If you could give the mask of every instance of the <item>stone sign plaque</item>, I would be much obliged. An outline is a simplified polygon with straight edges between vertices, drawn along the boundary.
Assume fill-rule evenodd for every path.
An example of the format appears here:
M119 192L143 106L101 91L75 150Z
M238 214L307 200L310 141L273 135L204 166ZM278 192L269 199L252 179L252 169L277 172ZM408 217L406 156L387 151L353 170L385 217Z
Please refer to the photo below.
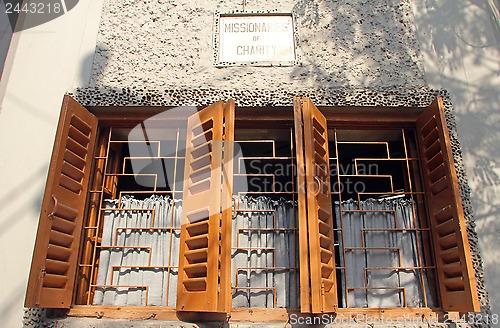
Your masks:
M218 18L218 36L215 41L216 57L216 65L220 66L241 65L272 66L287 66L295 64L296 59L295 42L295 32L292 14L221 14Z

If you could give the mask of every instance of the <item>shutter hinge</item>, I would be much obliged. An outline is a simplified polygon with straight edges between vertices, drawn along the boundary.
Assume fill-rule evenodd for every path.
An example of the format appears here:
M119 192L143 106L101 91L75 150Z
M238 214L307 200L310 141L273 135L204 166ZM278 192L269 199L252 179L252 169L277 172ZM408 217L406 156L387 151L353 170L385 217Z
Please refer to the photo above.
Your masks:
M56 211L57 213L58 205L58 200L56 196L55 195L51 195L51 196L54 201L54 206L52 212L47 215L47 218L51 220L54 218Z

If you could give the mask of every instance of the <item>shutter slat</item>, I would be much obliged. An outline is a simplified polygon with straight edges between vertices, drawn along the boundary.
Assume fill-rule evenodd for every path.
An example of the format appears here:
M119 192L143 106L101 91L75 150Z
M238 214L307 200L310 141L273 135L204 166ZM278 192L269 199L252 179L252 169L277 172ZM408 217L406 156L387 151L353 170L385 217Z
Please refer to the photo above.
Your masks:
M65 275L67 272L70 266L68 262L55 260L53 259L47 259L45 263L45 268L46 272L52 273L54 274Z
M66 175L79 183L84 176L84 172L81 170L75 167L69 163L65 162L63 165L62 169L62 173Z
M200 221L202 222L192 223L187 229L190 237L198 236L199 235L208 233L208 222L206 221Z
M69 132L69 136L74 140L79 143L82 147L86 148L88 144L89 140L89 136L85 134L73 126L71 126Z
M456 262L452 263L443 265L443 269L445 272L447 276L451 277L462 276L462 268L460 263L459 262Z
M68 261L70 256L72 255L72 251L71 248L59 246L50 243L47 249L47 258L63 261Z
M90 174L92 157L97 131L97 118L69 96L65 96L63 102L55 140L45 192L42 203L40 218L25 302L25 307L68 308L71 304L77 267L78 251L86 201L86 195Z
M184 270L189 278L195 278L206 277L207 273L207 265L203 263L199 263L195 264L185 265Z
M71 126L76 128L77 129L83 134L90 137L91 133L96 130L95 129L93 122L87 122L87 120L83 119L83 117L78 116L74 116L72 117L71 118Z
M454 232L444 236L438 239L438 242L441 248L441 249L446 250L457 246L457 237L455 233Z
M455 222L451 219L435 225L438 236L439 239L442 236L446 236L452 234L456 236L454 233L456 228Z
M53 229L50 233L50 243L53 244L65 247L70 247L73 241L74 241L74 237L70 234L61 233L61 232L54 230Z
M188 263L190 264L202 262L207 262L208 252L207 248L198 248L200 249L196 249L193 251L186 251L185 254L185 259L186 257Z
M68 163L72 164L75 167L81 170L85 169L86 161L68 149L66 149L64 153L64 160Z
M75 223L72 222L67 220L56 217L55 217L52 222L52 228L55 230L70 234L72 234L76 227Z
M479 311L479 304L476 283L467 235L467 231L454 163L444 112L442 100L439 96L419 117L416 124L418 141L420 150L423 177L424 181L432 235L434 242L434 248L439 289L443 310L448 311L473 312Z
M190 250L194 250L202 248L206 248L208 247L209 239L209 235L208 233L206 234L197 236L189 238L186 238L185 241L186 244Z
M447 278L444 279L444 283L448 291L455 291L453 292L460 291L464 291L465 282L462 276L459 277Z
M68 282L68 278L64 275L46 274L44 276L43 283L43 287L53 288L58 289L64 288L65 287L67 282Z
M82 189L82 187L81 183L69 177L61 172L59 184L63 187L72 192L76 194L80 193Z
M187 291L192 292L202 292L206 291L207 287L207 283L206 278L194 278L189 279L186 279L182 282ZM182 308L183 311L186 308ZM204 300L200 300L198 301L202 301Z
M439 260L437 260L443 264L459 263L460 261L460 249L457 243L457 246L450 248L442 250L437 250L437 253Z
M68 135L68 137L66 141L67 142L66 147L68 149L78 156L83 159L85 159L87 152L87 147L83 146L80 144L75 140Z

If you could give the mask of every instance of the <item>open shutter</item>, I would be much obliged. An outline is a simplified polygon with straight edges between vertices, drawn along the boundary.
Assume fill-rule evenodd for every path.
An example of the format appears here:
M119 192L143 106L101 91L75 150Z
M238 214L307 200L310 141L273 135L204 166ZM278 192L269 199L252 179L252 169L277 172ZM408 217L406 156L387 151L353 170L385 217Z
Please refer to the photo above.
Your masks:
M224 210L225 216L222 216L221 205L227 205L227 196L222 197L223 178L222 176L223 152L230 149L224 149L223 141L224 133L229 139L233 134L233 130L234 113L228 121L224 122L224 111L231 113L231 105L234 111L234 103L226 106L220 101L189 117L187 129L186 152L183 199L182 221L180 241L179 275L177 299L177 311L225 312L230 306L227 301L226 295L221 295L223 285L225 293L230 293L229 271L226 270L228 263L230 269L230 250L231 222L224 221L230 213ZM228 129L224 130L224 123ZM224 188L229 189L225 183ZM224 268L220 270L223 262Z
M85 206L92 159L97 130L98 119L72 98L66 95L64 98L54 145L42 207L25 302L25 307L62 308L68 308L71 303L76 271L83 217Z
M300 294L301 312L306 313L311 313L311 311L309 264L309 249L308 234L307 205L306 182L306 173L305 164L303 123L301 98L294 97L294 119L296 156L297 168L298 202L299 248L300 272Z
M458 311L462 312L479 311L479 304L473 267L467 235L466 226L450 142L449 135L445 119L442 99L438 96L418 119L416 125L422 165L423 176L429 213L430 222L433 239L440 293L443 309L447 311Z
M299 229L307 228L307 235L304 231L300 232L300 249L301 261L301 289L304 288L305 279L304 275L309 278L309 290L310 297L309 304L306 299L301 302L302 312L310 307L310 312L314 313L331 312L336 311L338 306L335 267L335 261L333 231L333 221L331 195L327 124L326 119L310 99L303 97L302 102L303 150L303 164L299 163L299 191L299 212ZM300 144L297 143L297 159L302 158ZM297 120L299 120L297 109L300 103L296 100L296 129L299 124ZM303 207L304 203L304 181L305 183L305 198L307 214L305 216ZM305 163L305 180L301 176L304 172L303 167ZM308 258L304 259L307 247L308 251ZM308 265L303 261L308 261Z

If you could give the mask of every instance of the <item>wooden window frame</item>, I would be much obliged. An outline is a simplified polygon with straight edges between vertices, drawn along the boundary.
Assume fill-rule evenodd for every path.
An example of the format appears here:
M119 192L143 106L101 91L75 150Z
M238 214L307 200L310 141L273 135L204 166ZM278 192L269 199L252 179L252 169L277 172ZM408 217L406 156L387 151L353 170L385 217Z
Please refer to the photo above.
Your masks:
M374 108L352 107L318 107L325 116L329 126L344 127L383 128L397 123L398 128L415 128L416 121L425 108L400 108L380 107ZM106 317L137 318L153 313L156 318L188 318L194 314L187 313L181 314L172 309L145 307L127 307L127 311L117 306L73 305L76 288L73 287L71 304L65 303L61 306L53 303L53 308L71 306L67 314L77 316L93 316L97 313L105 313ZM95 107L86 108L97 117L99 122L99 129L109 126L129 126L135 122L139 122L171 107L153 107L145 109L141 107L128 107L124 111L118 108L108 107L103 108ZM275 126L277 121L285 126L294 125L293 114L289 107L282 107L273 112L267 108L247 111L243 108L237 110L238 119L235 125L244 127L269 122L271 126ZM357 313L364 313L376 316L383 314L398 316L404 314L419 316L426 316L441 315L453 309L446 310L441 307L436 309L426 308L370 309L359 308L355 309L341 308L336 310L335 314L348 316ZM293 312L285 309L238 310L230 309L232 320L249 320L250 312L261 320L267 318L271 320L278 318L283 318ZM471 263L466 266L471 290L472 307L456 307L456 311L479 311L479 306L473 269ZM460 197L458 193L458 183L453 166L453 162L449 162L450 173L453 179L453 192L458 201L456 207L458 211L463 211ZM29 285L26 300L26 306L37 307L33 294L33 285ZM438 98L431 106L438 106L440 111L440 120L444 122L443 102ZM459 227L463 240L465 252L470 252L465 231ZM206 315L209 320L226 318L226 314L211 313ZM57 153L61 137L58 129L52 162ZM451 155L448 132L444 131L443 135L449 156ZM50 201L49 184L48 182L44 199L44 204ZM64 96L63 109L69 102L73 101L70 96ZM36 279L37 273L32 269L30 281ZM35 255L40 248L37 241L35 245ZM49 211L42 208L42 215ZM226 295L225 302L229 301L230 296ZM462 213L461 223L464 224ZM440 299L442 290L438 295Z

